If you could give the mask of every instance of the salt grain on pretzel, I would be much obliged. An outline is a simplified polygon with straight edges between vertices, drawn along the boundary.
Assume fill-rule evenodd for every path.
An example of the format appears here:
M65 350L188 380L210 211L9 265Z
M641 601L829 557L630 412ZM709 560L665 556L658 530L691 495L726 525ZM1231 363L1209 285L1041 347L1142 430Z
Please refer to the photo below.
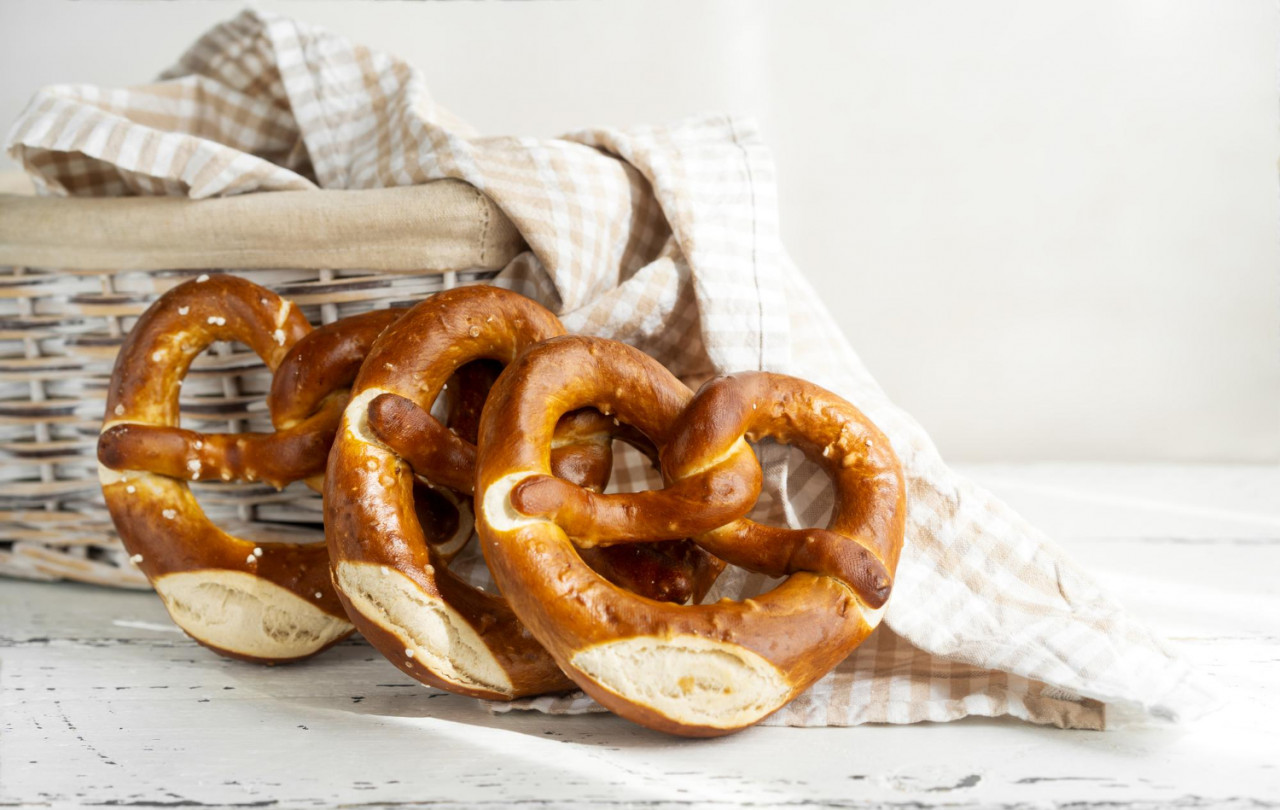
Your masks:
M506 370L491 394L482 418L476 492L477 526L493 576L518 616L569 676L593 698L616 713L652 728L689 736L714 736L744 728L780 708L846 657L880 622L903 540L906 492L900 466L885 437L853 406L821 388L793 378L761 373L725 378L706 385L692 401L662 365L628 346L598 339L565 336L531 349ZM605 543L693 531L704 532L694 539L717 555L751 570L788 578L774 590L751 600L681 607L645 600L605 582L584 564L569 538L583 535ZM561 413L587 406L611 412L648 435L660 449L667 490L631 495L602 495L583 491L548 475L547 457L554 427ZM789 530L764 527L742 519L758 492L759 480L745 482L737 465L748 437L769 437L798 446L834 480L837 504L827 530Z

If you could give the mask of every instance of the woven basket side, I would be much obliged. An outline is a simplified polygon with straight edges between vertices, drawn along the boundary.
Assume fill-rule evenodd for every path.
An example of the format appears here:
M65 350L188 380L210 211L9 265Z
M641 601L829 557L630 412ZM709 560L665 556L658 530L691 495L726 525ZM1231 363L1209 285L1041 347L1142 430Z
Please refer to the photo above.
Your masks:
M96 445L115 354L140 314L167 289L201 273L235 272L295 302L314 325L372 309L413 304L442 289L485 282L525 247L514 227L486 198L467 185L448 181L419 187L368 192L285 192L197 202L166 199L79 200L0 196L0 574L35 579L63 579L126 587L147 587L147 582L129 563L103 503L97 475ZM271 377L259 359L243 345L218 343L196 360L181 390L182 424L203 432L272 430L264 401ZM249 539L320 537L320 497L300 483L279 491L263 484L196 482L190 488L213 520Z
M147 587L146 581L129 563L105 508L97 476L96 443L115 354L139 315L158 295L199 272L169 271L74 274L21 267L0 268L0 574L37 579L65 579L124 587ZM410 305L442 289L489 281L497 271L477 270L388 275L354 271L242 270L238 274L296 301L310 321L316 325L375 308ZM240 344L217 343L197 359L183 385L180 400L183 425L202 432L272 430L264 402L271 376L256 355ZM316 538L320 523L320 497L300 483L279 492L264 484L197 482L189 486L211 518L240 535L260 539L309 529Z

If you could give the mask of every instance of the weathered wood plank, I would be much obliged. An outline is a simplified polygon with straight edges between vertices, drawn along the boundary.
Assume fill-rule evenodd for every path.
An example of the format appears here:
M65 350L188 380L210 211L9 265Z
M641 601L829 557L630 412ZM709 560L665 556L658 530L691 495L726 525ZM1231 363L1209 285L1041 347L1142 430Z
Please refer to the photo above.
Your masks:
M58 640L7 647L0 679L4 697L0 769L4 802L191 802L232 805L275 800L289 806L415 802L547 802L595 806L637 802L779 804L844 801L1031 804L1054 800L1173 803L1194 797L1267 799L1280 785L1267 769L1267 751L1280 750L1276 713L1262 697L1261 685L1280 679L1280 645L1221 640L1203 653L1242 699L1233 707L1188 729L1140 728L1108 733L1062 732L1003 721L970 721L938 726L837 729L754 729L728 740L701 742L670 740L608 716L557 718L526 714L490 716L471 701L419 688L362 644L348 644L306 667L261 668L222 660L182 641L101 646Z
M1275 700L1280 671L1280 548L1266 522L1280 511L1280 499L1264 497L1273 471L1133 470L1055 466L969 470L1055 534L1133 609L1173 637L1219 684L1228 701L1221 711L1183 728L1143 724L1104 733L1066 732L1002 720L968 720L954 724L840 729L757 728L721 741L680 741L649 732L609 716L490 715L474 702L419 687L361 642L347 642L305 665L264 668L218 658L174 630L154 596L74 585L0 582L0 805L111 804L129 806L487 806L590 807L875 806L1021 807L1103 803L1117 807L1280 806L1280 702ZM1201 510L1171 515L1148 502L1160 498ZM1218 536L1209 525L1212 508L1250 517L1220 521ZM1122 499L1095 509L1099 493Z

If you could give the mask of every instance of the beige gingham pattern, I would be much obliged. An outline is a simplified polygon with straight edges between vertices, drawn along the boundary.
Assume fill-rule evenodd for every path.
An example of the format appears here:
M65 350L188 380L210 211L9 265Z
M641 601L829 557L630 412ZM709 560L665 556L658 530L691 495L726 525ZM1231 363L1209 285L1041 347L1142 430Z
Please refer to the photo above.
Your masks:
M724 370L770 369L811 379L856 403L888 434L906 469L910 503L907 541L884 626L847 661L766 723L804 726L951 720L969 715L1007 715L1065 727L1102 728L1105 704L1137 707L1166 718L1198 713L1212 700L1181 659L1123 610L1051 542L997 499L946 467L923 429L885 397L779 242L774 166L751 121L712 115L668 126L582 131L556 139L479 136L434 103L419 72L404 63L290 19L247 11L201 38L158 83L116 91L81 85L48 88L37 95L9 134L10 153L25 164L43 192L62 194L179 194L195 198L279 189L386 187L454 176L482 189L510 216L532 248L507 267L497 282L536 298L558 312L571 330L623 340L655 356L691 384ZM782 525L815 525L828 513L831 498L820 473L787 447L759 447L767 486L757 513ZM535 699L493 707L569 712L592 710L591 701L577 697ZM761 577L734 571L717 586L718 594L743 595L769 586ZM648 485L643 465L622 461L618 477L626 489ZM481 580L484 568L474 559L460 565Z

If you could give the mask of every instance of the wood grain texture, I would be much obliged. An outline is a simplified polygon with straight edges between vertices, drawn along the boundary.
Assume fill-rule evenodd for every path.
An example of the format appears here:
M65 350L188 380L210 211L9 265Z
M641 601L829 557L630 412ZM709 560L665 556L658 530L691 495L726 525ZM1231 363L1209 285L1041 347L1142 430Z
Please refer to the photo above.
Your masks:
M1005 720L971 719L954 723L824 729L754 728L727 739L684 742L605 716L489 715L477 702L420 687L361 641L348 641L307 664L264 668L215 657L175 630L154 595L75 585L0 580L0 805L246 806L617 807L1060 807L1096 804L1126 807L1280 807L1280 702L1280 497L1280 468L1217 468L1072 465L988 466L965 469L1055 536L1134 611L1150 621L1218 681L1226 702L1221 711L1180 727L1133 721L1109 732L1068 732Z

